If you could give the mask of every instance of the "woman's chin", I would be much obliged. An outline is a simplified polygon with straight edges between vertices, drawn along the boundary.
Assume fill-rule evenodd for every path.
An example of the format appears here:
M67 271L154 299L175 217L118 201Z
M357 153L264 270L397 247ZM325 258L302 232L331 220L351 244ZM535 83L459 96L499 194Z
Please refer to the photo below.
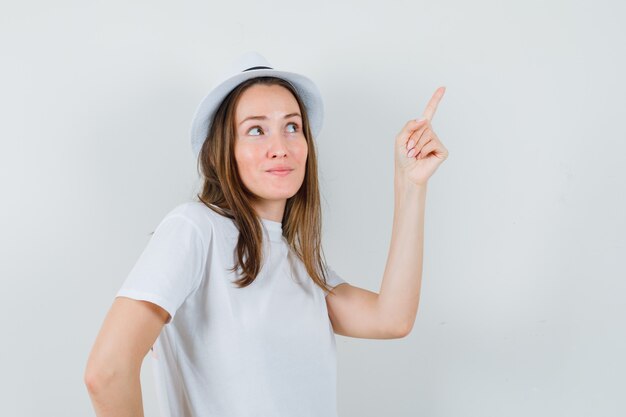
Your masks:
M288 190L279 190L269 191L259 194L260 198L267 200L284 200L288 199L292 197L297 193L298 189L290 189Z

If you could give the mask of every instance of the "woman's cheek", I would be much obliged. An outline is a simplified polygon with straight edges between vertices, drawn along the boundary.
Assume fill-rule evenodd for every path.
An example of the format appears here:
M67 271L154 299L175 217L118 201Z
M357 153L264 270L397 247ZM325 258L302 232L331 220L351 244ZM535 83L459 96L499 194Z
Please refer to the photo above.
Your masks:
M305 161L307 157L308 153L308 144L305 138L303 138L303 140L300 145L299 150L299 158L301 161Z

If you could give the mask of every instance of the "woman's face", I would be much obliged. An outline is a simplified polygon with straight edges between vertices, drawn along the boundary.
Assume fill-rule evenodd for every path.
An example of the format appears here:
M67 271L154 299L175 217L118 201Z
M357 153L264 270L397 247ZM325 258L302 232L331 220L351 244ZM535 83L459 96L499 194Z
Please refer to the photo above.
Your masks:
M256 84L247 89L240 98L236 111L235 120L237 133L234 152L240 176L245 186L258 197L257 209L262 217L280 221L287 198L293 197L300 188L304 179L308 149L307 142L302 129L302 120L298 103L290 91L279 85L264 85ZM287 167L290 171L276 172L269 172L278 167Z

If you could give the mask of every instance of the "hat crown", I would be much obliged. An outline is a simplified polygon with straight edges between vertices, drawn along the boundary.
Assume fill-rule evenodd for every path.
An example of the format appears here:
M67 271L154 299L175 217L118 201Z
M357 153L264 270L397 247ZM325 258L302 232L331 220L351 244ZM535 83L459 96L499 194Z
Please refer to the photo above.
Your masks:
M216 85L219 84L229 78L245 71L258 67L265 67L262 69L274 69L267 59L259 53L255 51L248 51L241 55L230 63L226 68L224 68L217 78Z

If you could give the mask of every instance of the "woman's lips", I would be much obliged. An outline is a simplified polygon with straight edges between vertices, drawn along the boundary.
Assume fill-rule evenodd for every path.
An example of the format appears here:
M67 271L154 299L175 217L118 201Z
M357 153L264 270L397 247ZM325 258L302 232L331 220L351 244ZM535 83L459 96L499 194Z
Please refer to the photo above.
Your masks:
M289 174L292 170L273 170L271 171L267 171L268 173L279 176L285 176Z

